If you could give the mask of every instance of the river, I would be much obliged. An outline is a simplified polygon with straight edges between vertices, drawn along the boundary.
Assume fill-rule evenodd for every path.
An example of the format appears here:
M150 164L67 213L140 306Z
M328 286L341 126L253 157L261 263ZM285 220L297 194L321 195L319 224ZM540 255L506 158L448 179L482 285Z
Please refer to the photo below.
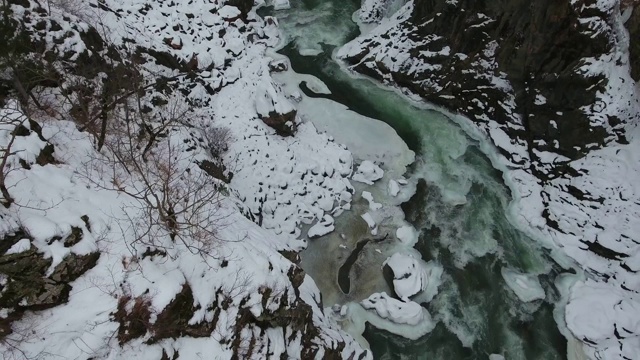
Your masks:
M434 299L423 304L438 323L431 332L415 341L367 325L363 335L376 359L488 359L490 354L501 354L507 359L567 359L567 341L559 329L562 316L556 305L560 300L560 290L556 286L556 279L571 272L554 263L545 248L512 225L506 214L512 194L482 149L480 142L470 137L453 121L443 113L418 107L397 93L381 87L375 82L346 73L332 57L333 50L359 34L359 28L351 19L361 0L291 0L292 9L276 11L268 7L259 9L260 15L272 15L278 18L281 30L288 40L278 53L287 56L295 73L311 75L321 80L332 94L321 94L311 91L304 82L300 87L307 97L325 98L343 105L357 114L384 122L393 128L415 154L415 160L404 175L415 194L400 205L408 222L421 234L414 248L425 261L433 261L443 268L442 282ZM336 235L310 240L309 248L302 254L304 268L317 282L327 306L361 301L373 292L389 291L379 264L397 249L390 240L382 238L384 226L378 238L369 234L365 223L352 215L344 214L336 220ZM506 270L537 277L545 292L545 300L522 302L507 285L502 272ZM357 257L348 252L339 254L334 244L340 241L340 233L359 253ZM349 259L352 279L338 276L339 266ZM362 211L356 201L353 212ZM339 283L348 284L347 291ZM367 188L356 187L357 192Z

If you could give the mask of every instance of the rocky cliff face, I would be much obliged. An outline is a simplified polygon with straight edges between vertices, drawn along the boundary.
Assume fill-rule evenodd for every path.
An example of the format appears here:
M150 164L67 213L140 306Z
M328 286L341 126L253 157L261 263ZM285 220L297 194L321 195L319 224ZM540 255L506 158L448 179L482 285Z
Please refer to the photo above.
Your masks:
M640 42L636 41L631 41L630 43L629 50L631 73L632 78L636 81L640 80ZM629 19L625 25L629 31L630 39L637 39L640 35L640 8L636 6L628 9L628 11L632 11ZM637 6L638 1L634 1Z
M531 1L416 0L408 2L401 10L372 30L343 47L338 54L351 68L465 117L464 124L478 130L497 147L507 168L505 176L515 191L519 221L550 239L585 268L595 281L577 287L567 312L569 329L599 357L630 358L637 349L630 339L640 332L640 327L628 326L624 335L617 331L640 303L638 299L639 244L634 233L640 216L639 196L632 179L640 173L636 156L638 145L636 132L640 117L637 80L640 76L640 43L636 40L640 31L640 12L634 1L603 0ZM593 304L600 306L598 325L580 320L595 316L590 308ZM369 22L372 0L364 3L361 19ZM617 301L625 306L608 308Z
M530 168L538 178L561 176L567 170L562 166L548 166L544 153L551 152L570 160L577 159L595 147L600 147L611 141L626 142L620 122L628 119L630 114L607 113L603 108L608 105L598 101L597 92L604 92L609 79L602 73L586 73L589 59L612 53L616 44L612 14L619 11L617 7L600 8L592 1L566 2L550 1L450 1L426 0L417 2L402 24L389 30L386 35L387 39L403 37L401 45L386 46L385 36L362 42L361 51L347 54L343 57L357 71L392 82L434 103L464 114L476 122L485 123L490 119L498 123L510 138L524 145L528 153L528 159L513 155L506 146L497 145L516 164Z

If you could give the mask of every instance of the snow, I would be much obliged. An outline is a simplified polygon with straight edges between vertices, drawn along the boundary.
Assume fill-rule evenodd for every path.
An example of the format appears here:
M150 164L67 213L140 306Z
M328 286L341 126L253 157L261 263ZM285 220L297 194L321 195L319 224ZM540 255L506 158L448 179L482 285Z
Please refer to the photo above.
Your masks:
M382 178L384 174L384 172L379 166L368 160L365 160L360 164L355 173L352 177L352 180L364 183L372 186L374 182Z
M31 248L31 244L30 240L25 238L20 240L11 247L5 254L17 254L28 250Z
M522 274L516 271L502 267L501 272L502 276L508 286L522 302L529 302L537 300L541 300L545 298L545 293L536 275Z

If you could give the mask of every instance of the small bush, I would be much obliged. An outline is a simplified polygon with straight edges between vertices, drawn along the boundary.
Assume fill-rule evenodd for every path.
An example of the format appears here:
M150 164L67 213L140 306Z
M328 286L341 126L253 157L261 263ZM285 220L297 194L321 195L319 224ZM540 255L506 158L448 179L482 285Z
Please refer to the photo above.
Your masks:
M228 151L230 144L232 140L232 136L229 128L225 127L211 127L205 130L205 138L207 139L209 152L215 158L219 158L224 152Z

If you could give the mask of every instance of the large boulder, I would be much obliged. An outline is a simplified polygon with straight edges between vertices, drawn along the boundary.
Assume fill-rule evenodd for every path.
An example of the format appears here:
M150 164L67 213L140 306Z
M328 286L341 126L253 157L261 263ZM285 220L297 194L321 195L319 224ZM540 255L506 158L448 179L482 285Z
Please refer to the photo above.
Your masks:
M279 88L271 82L264 82L258 86L256 100L256 111L264 123L274 129L279 136L294 136L296 129L296 118L297 112L293 106L281 93Z

